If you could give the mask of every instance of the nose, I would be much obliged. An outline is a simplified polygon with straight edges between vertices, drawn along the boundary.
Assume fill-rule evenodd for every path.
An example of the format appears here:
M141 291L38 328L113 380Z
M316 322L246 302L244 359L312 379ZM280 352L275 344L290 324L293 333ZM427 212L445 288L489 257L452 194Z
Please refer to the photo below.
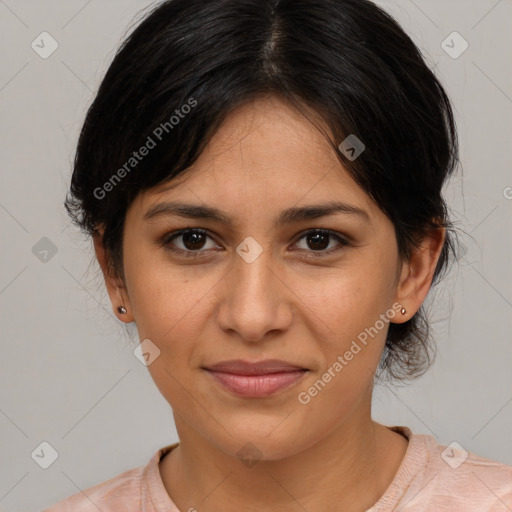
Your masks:
M249 342L258 342L267 338L269 333L287 330L292 322L292 309L290 299L293 294L279 275L279 269L272 257L270 250L264 250L255 261L249 262L237 254L233 255L235 260L231 269L225 277L221 293L221 298L217 313L219 327L227 333L236 333L243 340Z

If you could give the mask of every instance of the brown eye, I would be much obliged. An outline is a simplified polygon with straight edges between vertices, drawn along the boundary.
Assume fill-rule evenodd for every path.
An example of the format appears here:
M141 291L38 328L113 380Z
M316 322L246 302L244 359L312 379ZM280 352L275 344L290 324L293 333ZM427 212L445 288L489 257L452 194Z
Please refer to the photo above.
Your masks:
M206 236L202 233L192 232L188 232L182 234L183 245L189 250L195 250L202 249L204 245L206 240Z
M317 252L319 256L333 252L341 249L349 243L336 233L329 230L319 229L315 230L311 230L302 235L297 244L296 244L299 249L312 253L313 252ZM300 244L304 240L305 243Z
M329 235L322 233L315 232L307 235L306 238L307 242L310 248L314 250L323 250L327 248L329 244Z
M188 255L198 255L202 252L219 248L219 247L213 240L207 231L197 228L193 229L186 229L166 235L162 240L161 244L167 249L173 252Z

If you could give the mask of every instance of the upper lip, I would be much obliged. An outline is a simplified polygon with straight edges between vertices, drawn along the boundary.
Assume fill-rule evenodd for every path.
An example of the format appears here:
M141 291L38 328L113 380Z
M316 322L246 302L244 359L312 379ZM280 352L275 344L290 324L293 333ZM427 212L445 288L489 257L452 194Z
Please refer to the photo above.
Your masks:
M242 375L262 375L276 373L306 370L306 368L297 365L291 364L281 360L270 359L254 362L250 362L242 360L232 360L220 362L213 365L210 365L204 368L212 371Z

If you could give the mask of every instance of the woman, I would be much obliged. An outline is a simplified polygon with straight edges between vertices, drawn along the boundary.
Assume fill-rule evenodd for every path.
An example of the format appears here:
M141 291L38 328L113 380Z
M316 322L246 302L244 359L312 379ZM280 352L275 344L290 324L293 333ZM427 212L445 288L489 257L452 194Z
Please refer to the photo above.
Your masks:
M171 0L158 5L133 32L117 54L88 113L80 136L67 208L75 222L91 235L115 314L126 323L135 322L141 342L139 356L172 409L180 442L160 449L145 467L134 469L58 503L49 511L232 511L237 510L378 511L494 511L512 509L512 467L477 457L456 446L442 447L430 436L412 433L407 427L385 427L370 418L374 378L411 378L425 372L430 362L428 327L421 306L432 284L440 278L456 250L442 187L457 165L457 136L449 99L411 40L391 17L367 0L232 0Z

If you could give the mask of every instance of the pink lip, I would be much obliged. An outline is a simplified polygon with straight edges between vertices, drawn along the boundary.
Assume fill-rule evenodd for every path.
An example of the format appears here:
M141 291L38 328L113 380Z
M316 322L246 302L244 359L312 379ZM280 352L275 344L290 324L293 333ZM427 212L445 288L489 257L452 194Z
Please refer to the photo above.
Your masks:
M214 379L230 391L240 396L249 397L264 397L275 393L292 385L302 378L307 369L278 360L269 360L251 363L240 360L233 360L220 363L205 368Z

